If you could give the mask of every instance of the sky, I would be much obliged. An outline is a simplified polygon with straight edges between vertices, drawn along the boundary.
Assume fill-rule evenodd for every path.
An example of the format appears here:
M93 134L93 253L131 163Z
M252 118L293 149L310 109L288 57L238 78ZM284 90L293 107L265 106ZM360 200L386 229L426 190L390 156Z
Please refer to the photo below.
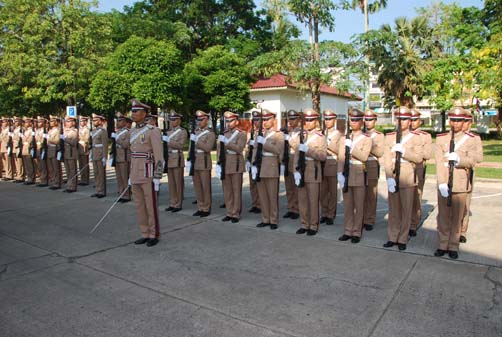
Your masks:
M323 40L335 40L345 42L350 42L351 36L364 32L364 17L359 9L356 11L344 11L340 10L335 12L335 31L331 32L327 31L321 32L320 38ZM369 21L370 23L370 29L378 29L382 24L387 23L393 25L394 19L401 16L410 17L414 17L416 13L415 9L421 7L425 7L437 1L429 0L388 0L387 8L377 13L370 15ZM132 0L100 0L98 10L104 12L109 11L112 9L122 10L124 5L131 5L136 1ZM463 7L474 6L482 8L483 4L483 0L459 0L455 1L449 0L443 0L444 3L451 3L455 2ZM254 0L258 4L262 2L259 0ZM308 37L302 36L306 39ZM305 31L304 27L301 28Z

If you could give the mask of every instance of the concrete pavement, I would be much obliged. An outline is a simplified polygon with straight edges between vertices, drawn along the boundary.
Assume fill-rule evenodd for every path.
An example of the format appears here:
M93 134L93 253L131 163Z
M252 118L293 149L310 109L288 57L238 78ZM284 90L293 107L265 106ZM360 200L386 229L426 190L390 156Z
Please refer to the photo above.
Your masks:
M498 181L477 181L468 243L462 246L458 261L431 256L436 247L434 178L430 176L427 181L424 196L424 224L405 252L381 248L386 239L386 196L383 179L376 229L365 233L360 244L342 243L336 239L342 232L343 203L339 205L335 226L323 226L315 238L293 234L300 225L294 220L281 220L277 231L255 228L260 216L248 214L249 194L245 186L243 219L237 224L220 222L225 213L217 206L223 201L219 181L213 180L213 214L207 218L191 217L194 211L192 186L187 178L184 210L174 214L162 211L167 204L166 184L162 185L160 205L161 242L152 248L132 244L139 235L133 204L118 204L94 234L88 233L113 202L114 185L109 186L109 197L100 200L89 197L93 189L86 187L72 194L9 183L0 183L0 332L5 336L278 336L502 336L502 235L499 229L502 212L498 201L502 195L502 184ZM285 196L281 192L281 214L285 213Z

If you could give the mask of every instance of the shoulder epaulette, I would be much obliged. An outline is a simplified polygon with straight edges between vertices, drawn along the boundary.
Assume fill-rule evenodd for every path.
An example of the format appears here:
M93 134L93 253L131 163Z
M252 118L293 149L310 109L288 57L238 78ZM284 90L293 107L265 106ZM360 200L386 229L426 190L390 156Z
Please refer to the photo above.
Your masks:
M392 135L397 133L394 131L392 132L387 133L387 135Z
M412 131L410 131L411 133L416 135L420 135L420 132Z
M437 137L444 136L448 135L449 133L448 131L447 133L437 134Z
M314 132L319 136L323 137L325 136L321 133L323 132L318 131Z
M149 124L146 124L146 127L150 129L153 129L155 127Z
M377 134L381 134L383 133L376 130L373 132Z
M371 135L367 133L363 133L364 136L371 138Z
M466 132L464 133L470 137L475 137L475 135L474 134L469 132Z

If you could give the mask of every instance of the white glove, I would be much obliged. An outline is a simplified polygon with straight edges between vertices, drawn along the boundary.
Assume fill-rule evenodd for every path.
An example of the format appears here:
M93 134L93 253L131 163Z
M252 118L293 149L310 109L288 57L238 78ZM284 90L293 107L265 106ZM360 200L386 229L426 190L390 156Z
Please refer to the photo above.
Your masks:
M33 130L32 133L32 137L35 136L35 132Z
M104 156L102 160L103 166L106 166L106 160L107 160Z
M344 144L346 147L352 148L352 140L350 139L345 139Z
M49 137L48 134L43 134L43 138L46 139L50 138Z
M169 136L163 135L162 138L163 141L168 143L169 141Z
M61 151L58 151L57 154L57 160L60 161L61 161L62 157L62 155Z
M186 174L189 174L190 172L191 166L191 162L189 161L187 161L185 166L185 170Z
M396 182L394 178L388 178L387 180L388 190L391 194L392 193L396 192Z
M338 172L337 177L338 179L338 183L341 188L343 188L345 184L345 177L342 172Z
M128 179L128 186L131 186L132 184L131 185L131 181L132 180Z
M117 135L114 131L111 135L111 138L116 140L117 139Z
M65 139L65 135L63 134L61 134L60 137L61 140L64 140Z
M295 184L296 186L300 186L300 183L302 179L302 176L300 172L296 171L295 172L293 175L295 179Z
M196 142L197 140L197 135L196 135L192 133L191 135L190 133L190 140Z
M225 143L226 145L227 141L227 138L223 135L219 135L218 139L219 141Z
M251 168L251 163L248 161L246 161L245 166L246 172L250 172Z
M438 185L439 193L440 191L441 196L445 198L448 197L449 193L449 189L447 184L445 183L443 183Z
M221 167L218 163L215 168L216 177L220 179L221 179L222 169L221 171Z
M447 157L449 162L450 161L454 161L456 166L459 163L460 159L460 158L456 152L451 152L452 153L448 153Z
M250 140L249 143L250 146L255 146L255 141L254 140Z
M306 144L299 144L299 150L306 153L307 151L308 153L308 145Z
M158 192L160 188L160 179L156 178L153 179L154 189L157 193Z
M285 141L289 141L290 139L290 135L288 134L286 135L284 135L284 139Z
M258 143L263 144L266 142L265 138L261 136L258 136L256 140L257 140Z
M13 132L8 132L9 137L13 137Z
M280 174L281 176L284 175L285 171L285 165L281 164L280 167Z
M402 143L398 143L394 145L391 150L393 152L399 152L404 155L405 151L404 145Z
M110 157L108 160L108 166L110 166L111 168L113 161L113 157ZM104 166L106 162L106 159L103 163Z
M255 180L257 176L258 172L258 171L257 167L253 165L251 168L251 176L253 180Z

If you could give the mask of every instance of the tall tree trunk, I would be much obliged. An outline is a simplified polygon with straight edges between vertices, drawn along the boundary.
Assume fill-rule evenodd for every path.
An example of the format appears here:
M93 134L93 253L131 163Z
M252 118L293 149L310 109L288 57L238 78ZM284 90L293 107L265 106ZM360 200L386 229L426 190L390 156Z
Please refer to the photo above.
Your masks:
M370 67L370 63L369 56L366 52L365 59L365 63L366 63L368 79L367 78L365 89L365 105L364 110L369 109L370 107L370 74L371 76ZM368 0L364 0L363 5L364 7L363 12L364 10L365 24L365 33L367 34L369 30L369 21L368 4Z
M319 36L319 26L318 17L314 15L313 22L313 36L314 40L313 47L313 55L314 63L316 66L316 71L318 72L312 82L311 86L311 90L313 110L320 114L320 104L321 100L320 89L320 71L319 67L320 65L319 42L318 40Z

